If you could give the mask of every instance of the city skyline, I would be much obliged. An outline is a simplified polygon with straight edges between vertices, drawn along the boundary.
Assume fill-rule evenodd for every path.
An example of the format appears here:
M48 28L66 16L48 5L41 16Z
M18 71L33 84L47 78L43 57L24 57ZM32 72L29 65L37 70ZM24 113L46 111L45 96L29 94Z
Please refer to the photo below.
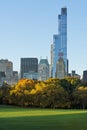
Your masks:
M67 43L68 50L66 51L68 52L67 56L69 60L69 72L71 72L71 70L76 70L76 73L82 75L83 71L87 69L86 53L87 47L86 43L87 41L86 37L87 31L86 27L87 28L86 24L87 20L86 15L87 10L86 5L86 0L84 2L80 1L60 0L56 1L52 0L45 1L47 0L42 1L40 0L35 1L33 0L25 0L27 1L21 0L17 1L17 0L13 1L9 0L8 1L4 0L0 2L0 12L1 16L0 25L0 33L1 37L0 40L1 46L0 55L0 59L7 59L13 62L13 66L14 70L20 71L20 58L25 57L37 57L40 61L40 57L44 58L48 57L50 64L50 45L52 44L53 40L53 34L56 34L58 29L58 14L60 14L60 9L65 6L67 7L68 14L68 18L67 23L68 21L68 28L67 26L68 31L67 38L68 38Z

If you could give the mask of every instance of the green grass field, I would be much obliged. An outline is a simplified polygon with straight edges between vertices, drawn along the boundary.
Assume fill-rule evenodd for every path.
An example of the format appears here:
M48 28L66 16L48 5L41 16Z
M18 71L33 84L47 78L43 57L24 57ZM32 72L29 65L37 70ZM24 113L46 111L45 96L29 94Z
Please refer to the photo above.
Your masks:
M10 106L0 106L0 130L87 130L87 111L83 110L67 110L49 109L38 109L22 108Z

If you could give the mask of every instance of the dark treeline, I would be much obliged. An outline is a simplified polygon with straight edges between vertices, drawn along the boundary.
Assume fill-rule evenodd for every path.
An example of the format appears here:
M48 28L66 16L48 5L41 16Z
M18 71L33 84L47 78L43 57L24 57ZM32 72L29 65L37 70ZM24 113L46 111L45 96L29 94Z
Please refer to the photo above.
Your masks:
M84 83L84 86L80 79L73 77L67 77L63 79L57 79L51 78L45 81L36 81L28 79L22 79L18 81L18 83L13 86L9 86L8 84L4 83L0 88L0 104L6 104L22 106L31 107L49 108L58 108L75 109L86 109L87 107L87 87Z

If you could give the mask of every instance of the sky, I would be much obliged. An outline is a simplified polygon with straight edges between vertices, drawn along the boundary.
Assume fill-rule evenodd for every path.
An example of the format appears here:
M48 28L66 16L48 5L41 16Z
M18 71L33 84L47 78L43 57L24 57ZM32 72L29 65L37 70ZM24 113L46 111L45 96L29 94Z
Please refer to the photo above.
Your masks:
M48 58L50 64L50 47L53 42L53 36L54 34L58 34L58 16L61 12L61 8L63 7L67 7L67 55L69 62L69 72L73 71L71 70L76 70L76 73L82 75L84 70L87 70L87 0L0 0L0 59L8 59L8 60L13 62L13 69L19 71L20 71L20 58L31 57L37 57L39 61L41 57L42 58Z

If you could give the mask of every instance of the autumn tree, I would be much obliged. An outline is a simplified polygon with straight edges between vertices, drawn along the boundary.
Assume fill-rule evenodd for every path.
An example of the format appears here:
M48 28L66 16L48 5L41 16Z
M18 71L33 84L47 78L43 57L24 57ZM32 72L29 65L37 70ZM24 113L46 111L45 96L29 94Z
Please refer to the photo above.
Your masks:
M30 99L29 95L30 91L34 88L35 84L35 81L33 80L26 79L22 79L18 81L18 82L13 88L10 92L10 99L9 103L13 103L19 105L23 105L21 106L27 105L28 107Z

